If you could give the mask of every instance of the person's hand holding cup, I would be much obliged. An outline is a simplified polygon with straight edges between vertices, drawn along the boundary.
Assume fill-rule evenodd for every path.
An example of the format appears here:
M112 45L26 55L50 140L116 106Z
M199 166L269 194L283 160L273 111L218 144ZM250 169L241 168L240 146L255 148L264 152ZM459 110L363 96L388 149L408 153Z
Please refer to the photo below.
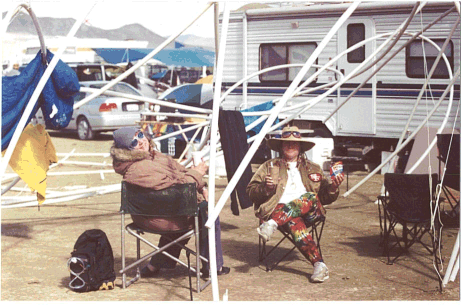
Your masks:
M203 175L205 175L207 172L209 167L203 160L201 156L202 156L202 152L198 151L194 152L192 152L192 155L194 166L190 167L193 169L199 172Z
M265 187L267 192L269 192L276 188L279 178L279 168L273 166L272 161L271 164L269 168L269 173L265 178Z

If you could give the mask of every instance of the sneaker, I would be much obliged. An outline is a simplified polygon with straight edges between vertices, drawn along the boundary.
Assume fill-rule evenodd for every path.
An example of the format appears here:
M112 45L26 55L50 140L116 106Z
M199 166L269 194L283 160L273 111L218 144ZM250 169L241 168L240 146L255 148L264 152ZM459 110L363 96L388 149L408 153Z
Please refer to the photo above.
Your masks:
M272 224L268 222L265 222L261 224L257 229L258 234L263 238L264 242L270 241L269 240L271 235L277 230L277 226Z
M328 279L329 277L329 272L327 266L322 262L316 262L314 265L314 271L311 277L311 281L314 283L321 283Z

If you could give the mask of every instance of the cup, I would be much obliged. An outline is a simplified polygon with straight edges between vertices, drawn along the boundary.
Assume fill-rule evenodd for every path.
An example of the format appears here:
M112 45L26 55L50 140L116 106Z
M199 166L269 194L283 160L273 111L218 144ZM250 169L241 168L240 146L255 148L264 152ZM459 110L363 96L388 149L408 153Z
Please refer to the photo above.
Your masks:
M278 183L279 169L280 168L272 166L270 167L269 168L269 172L271 177L272 177L274 184L277 184Z
M195 167L196 166L200 163L202 162L202 152L200 151L196 151L191 153L193 159L193 163Z

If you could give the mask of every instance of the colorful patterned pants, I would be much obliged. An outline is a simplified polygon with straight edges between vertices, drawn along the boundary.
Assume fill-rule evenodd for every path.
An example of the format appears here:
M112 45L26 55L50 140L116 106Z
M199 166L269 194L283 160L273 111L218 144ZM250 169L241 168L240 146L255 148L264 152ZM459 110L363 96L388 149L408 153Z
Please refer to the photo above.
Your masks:
M300 250L303 255L307 258L312 265L316 262L323 261L316 244L309 232L308 227L316 221L320 217L326 213L317 196L316 193L308 192L303 195L299 198L292 201L286 204L278 204L272 213L270 218L274 220L279 226L283 226L291 235L296 245Z

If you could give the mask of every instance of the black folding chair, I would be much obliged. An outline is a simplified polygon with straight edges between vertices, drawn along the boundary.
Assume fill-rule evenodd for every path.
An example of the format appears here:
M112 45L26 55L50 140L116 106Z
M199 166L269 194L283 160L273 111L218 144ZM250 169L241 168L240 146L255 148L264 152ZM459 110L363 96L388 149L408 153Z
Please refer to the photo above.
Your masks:
M121 196L121 207L120 211L121 215L122 271L122 287L125 288L135 282L141 277L139 265L155 255L165 255L182 265L188 268L191 298L192 299L191 271L196 274L197 286L197 292L200 293L203 289L211 283L210 279L201 286L200 260L208 262L207 258L199 255L199 212L197 204L196 189L195 183L183 184L175 185L169 188L162 190L154 190L145 188L122 181ZM159 217L167 219L173 217L184 217L191 220L190 225L181 230L169 231L158 231L150 229L142 228L135 223L131 223L125 226L125 214ZM137 260L126 267L125 240L125 232L136 238L137 244ZM142 236L141 235L145 233L161 235L172 233L182 233L180 236L166 245L160 248ZM177 245L185 249L188 262L187 264L164 251L173 245ZM179 243L183 240L191 237L195 235L195 249L193 250ZM140 247L141 241L153 248L154 250L148 254L140 257ZM136 276L127 282L126 276L126 272L136 266L137 272ZM196 261L195 268L190 265L190 254L196 255Z
M260 236L259 239L259 252L258 261L264 263L266 268L266 272L270 272L276 268L278 264L284 260L288 255L294 251L297 247L290 233L283 226L279 226L278 231L282 233L283 237L278 241L276 245L272 247L268 252L266 248L268 246ZM316 242L318 248L321 255L321 249L320 242L325 222L325 216L321 216L312 224L307 224L310 233ZM289 240L292 244L292 248L286 252L283 256L276 261L271 264L269 261L269 257L279 246L285 239ZM260 220L259 225L263 222Z
M393 264L403 253L407 252L412 245L417 242L424 246L434 256L437 267L440 263L439 250L439 246L441 242L438 232L440 226L438 214L439 210L436 206L435 198L438 179L438 174L408 174L386 173L384 177L385 196L378 196L381 231L381 243L384 247L384 254L388 259L388 264ZM432 242L429 244L422 239L428 232ZM395 248L397 251L391 260L391 251ZM431 226L432 220L434 225L432 231ZM401 231L398 225L403 226Z
M453 135L449 134L437 134L437 141L439 165L439 173L442 178L442 163L444 163L446 170L443 181L442 190L448 203L452 207L450 211L445 212L450 218L456 221L459 227L459 217L460 201L459 197L456 197L450 189L460 192L460 135L458 134Z

